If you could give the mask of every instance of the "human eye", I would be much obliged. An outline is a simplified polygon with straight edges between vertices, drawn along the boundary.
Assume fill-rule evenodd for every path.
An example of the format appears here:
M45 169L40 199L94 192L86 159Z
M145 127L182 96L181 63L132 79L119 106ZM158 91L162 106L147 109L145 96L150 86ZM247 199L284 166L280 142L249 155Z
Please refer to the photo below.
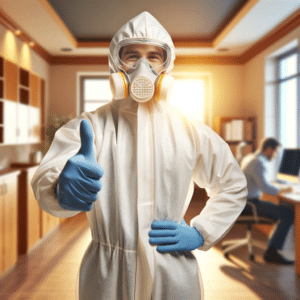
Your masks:
M162 60L162 58L160 54L158 53L151 53L148 58L150 61L155 62L161 62Z
M139 55L135 54L131 54L127 56L127 60L134 61L138 60L140 58Z
M150 55L149 59L155 60L159 60L160 59L159 55Z

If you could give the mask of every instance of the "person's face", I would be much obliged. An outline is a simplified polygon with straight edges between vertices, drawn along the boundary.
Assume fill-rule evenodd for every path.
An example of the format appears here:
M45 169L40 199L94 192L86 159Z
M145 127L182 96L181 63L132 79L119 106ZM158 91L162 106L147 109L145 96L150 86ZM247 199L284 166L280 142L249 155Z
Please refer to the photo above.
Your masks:
M146 58L154 69L159 73L163 71L164 67L163 63L165 62L165 58L164 49L158 46L151 45L145 44L132 44L123 46L120 52L120 58L122 62L122 69L126 72L128 72L140 58Z
M273 149L270 147L269 147L265 150L264 154L267 158L270 161L275 158L277 157L279 151L279 147L277 147L274 149Z

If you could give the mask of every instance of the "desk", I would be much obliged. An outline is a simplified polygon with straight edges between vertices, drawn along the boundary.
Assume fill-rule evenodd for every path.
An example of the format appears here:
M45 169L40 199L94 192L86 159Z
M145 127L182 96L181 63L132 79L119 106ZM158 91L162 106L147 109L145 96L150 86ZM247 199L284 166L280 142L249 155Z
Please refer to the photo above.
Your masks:
M295 263L296 273L299 277L300 275L300 194L298 193L286 193L278 196L279 199L293 204L295 213L294 219L295 237Z

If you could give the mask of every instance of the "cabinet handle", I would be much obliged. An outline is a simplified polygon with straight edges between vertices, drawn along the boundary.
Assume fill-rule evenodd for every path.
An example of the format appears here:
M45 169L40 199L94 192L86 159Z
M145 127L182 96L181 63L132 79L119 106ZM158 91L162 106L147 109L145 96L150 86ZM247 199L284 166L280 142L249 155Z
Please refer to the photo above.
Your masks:
M20 129L18 128L17 127L16 132L17 137L21 136L20 135Z

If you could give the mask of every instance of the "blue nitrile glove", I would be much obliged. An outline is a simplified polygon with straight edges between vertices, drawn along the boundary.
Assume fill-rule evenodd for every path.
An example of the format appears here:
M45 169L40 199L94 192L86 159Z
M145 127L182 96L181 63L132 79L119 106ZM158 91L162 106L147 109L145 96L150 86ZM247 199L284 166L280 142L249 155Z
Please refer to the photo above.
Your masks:
M67 210L78 211L88 211L92 209L93 203L97 200L97 196L102 186L100 179L104 173L103 169L97 164L93 149L93 131L90 122L87 120L82 120L80 127L81 147L78 153L67 161L67 162L59 177L55 190L56 196L61 207Z
M190 227L183 219L182 222L178 223L173 221L154 221L152 224L152 229L149 233L150 238L149 240L150 244L158 245L157 250L158 252L163 253L175 251L191 251L198 248L202 245L204 241L201 235L194 227Z

